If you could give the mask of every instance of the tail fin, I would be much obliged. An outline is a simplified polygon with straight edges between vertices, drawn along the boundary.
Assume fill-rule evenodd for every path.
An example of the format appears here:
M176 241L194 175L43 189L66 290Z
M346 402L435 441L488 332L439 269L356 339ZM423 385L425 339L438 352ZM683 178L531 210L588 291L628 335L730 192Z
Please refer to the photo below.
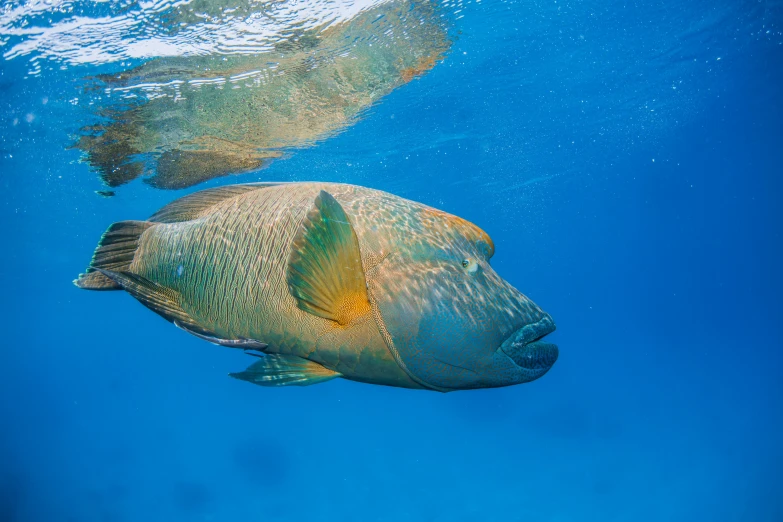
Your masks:
M144 221L121 221L111 225L103 235L95 251L89 268L73 282L79 288L94 290L119 290L123 288L111 279L96 269L108 270L114 272L123 272L128 271L139 244L139 240L143 232L154 225L155 223Z

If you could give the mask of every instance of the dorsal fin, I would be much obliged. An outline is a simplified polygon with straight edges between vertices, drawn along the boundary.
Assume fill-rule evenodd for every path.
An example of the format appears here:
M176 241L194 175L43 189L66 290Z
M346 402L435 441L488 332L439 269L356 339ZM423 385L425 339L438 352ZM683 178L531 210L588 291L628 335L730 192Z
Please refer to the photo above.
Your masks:
M149 218L149 221L161 223L171 223L189 221L200 217L208 212L212 207L225 200L250 192L279 184L280 183L253 183L247 184L230 185L199 191L176 200L164 206Z
M322 190L315 199L313 208L309 212L294 239L288 265L287 280L290 292L296 299L299 308L320 317L334 321L340 325L345 325L370 311L370 307L358 240L345 212L333 196Z

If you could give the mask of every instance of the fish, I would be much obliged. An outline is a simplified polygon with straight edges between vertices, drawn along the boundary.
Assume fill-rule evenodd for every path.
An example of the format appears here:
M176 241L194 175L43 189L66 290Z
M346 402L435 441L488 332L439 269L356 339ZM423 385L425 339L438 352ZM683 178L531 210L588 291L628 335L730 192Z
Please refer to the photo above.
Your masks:
M267 51L248 54L227 55L223 53L156 58L130 70L93 77L88 89L114 93L115 103L96 104L97 123L82 128L73 145L108 187L114 188L139 178L157 189L183 189L223 176L258 170L287 155L287 151L309 147L352 125L382 98L394 90L424 75L443 60L452 43L448 24L440 8L432 1L395 0L381 3L344 22L293 31ZM191 17L186 10L177 16Z
M496 247L489 235L473 223L438 209L372 188L346 184L313 182L233 184L196 192L173 201L143 221L121 221L111 225L100 240L88 269L74 281L76 287L93 290L125 290L141 303L181 329L213 344L241 349L258 359L244 371L229 374L238 379L263 386L311 385L338 378L373 384L443 392L513 385L532 381L547 373L558 358L558 347L543 338L556 329L552 317L501 277L489 266Z

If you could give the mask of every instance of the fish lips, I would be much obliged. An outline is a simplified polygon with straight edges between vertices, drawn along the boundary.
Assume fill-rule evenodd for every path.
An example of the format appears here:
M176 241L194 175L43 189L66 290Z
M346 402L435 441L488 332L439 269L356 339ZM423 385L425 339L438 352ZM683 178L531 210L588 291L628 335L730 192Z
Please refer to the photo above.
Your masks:
M540 377L550 369L556 361L559 353L558 347L554 344L540 340L556 329L555 324L549 315L545 315L542 319L535 323L524 326L512 334L502 343L500 350L506 355L521 369L527 374L530 380Z

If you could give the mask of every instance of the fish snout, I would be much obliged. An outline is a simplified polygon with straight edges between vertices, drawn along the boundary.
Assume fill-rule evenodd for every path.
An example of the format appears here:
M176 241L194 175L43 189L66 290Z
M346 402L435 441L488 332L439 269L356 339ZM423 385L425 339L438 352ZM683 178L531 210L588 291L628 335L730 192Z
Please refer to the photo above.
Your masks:
M541 340L547 335L555 330L555 325L550 316L546 315L536 323L524 326L512 334L502 343L500 350L511 359L524 372L530 381L541 376L549 370L557 360L559 352L557 345Z

